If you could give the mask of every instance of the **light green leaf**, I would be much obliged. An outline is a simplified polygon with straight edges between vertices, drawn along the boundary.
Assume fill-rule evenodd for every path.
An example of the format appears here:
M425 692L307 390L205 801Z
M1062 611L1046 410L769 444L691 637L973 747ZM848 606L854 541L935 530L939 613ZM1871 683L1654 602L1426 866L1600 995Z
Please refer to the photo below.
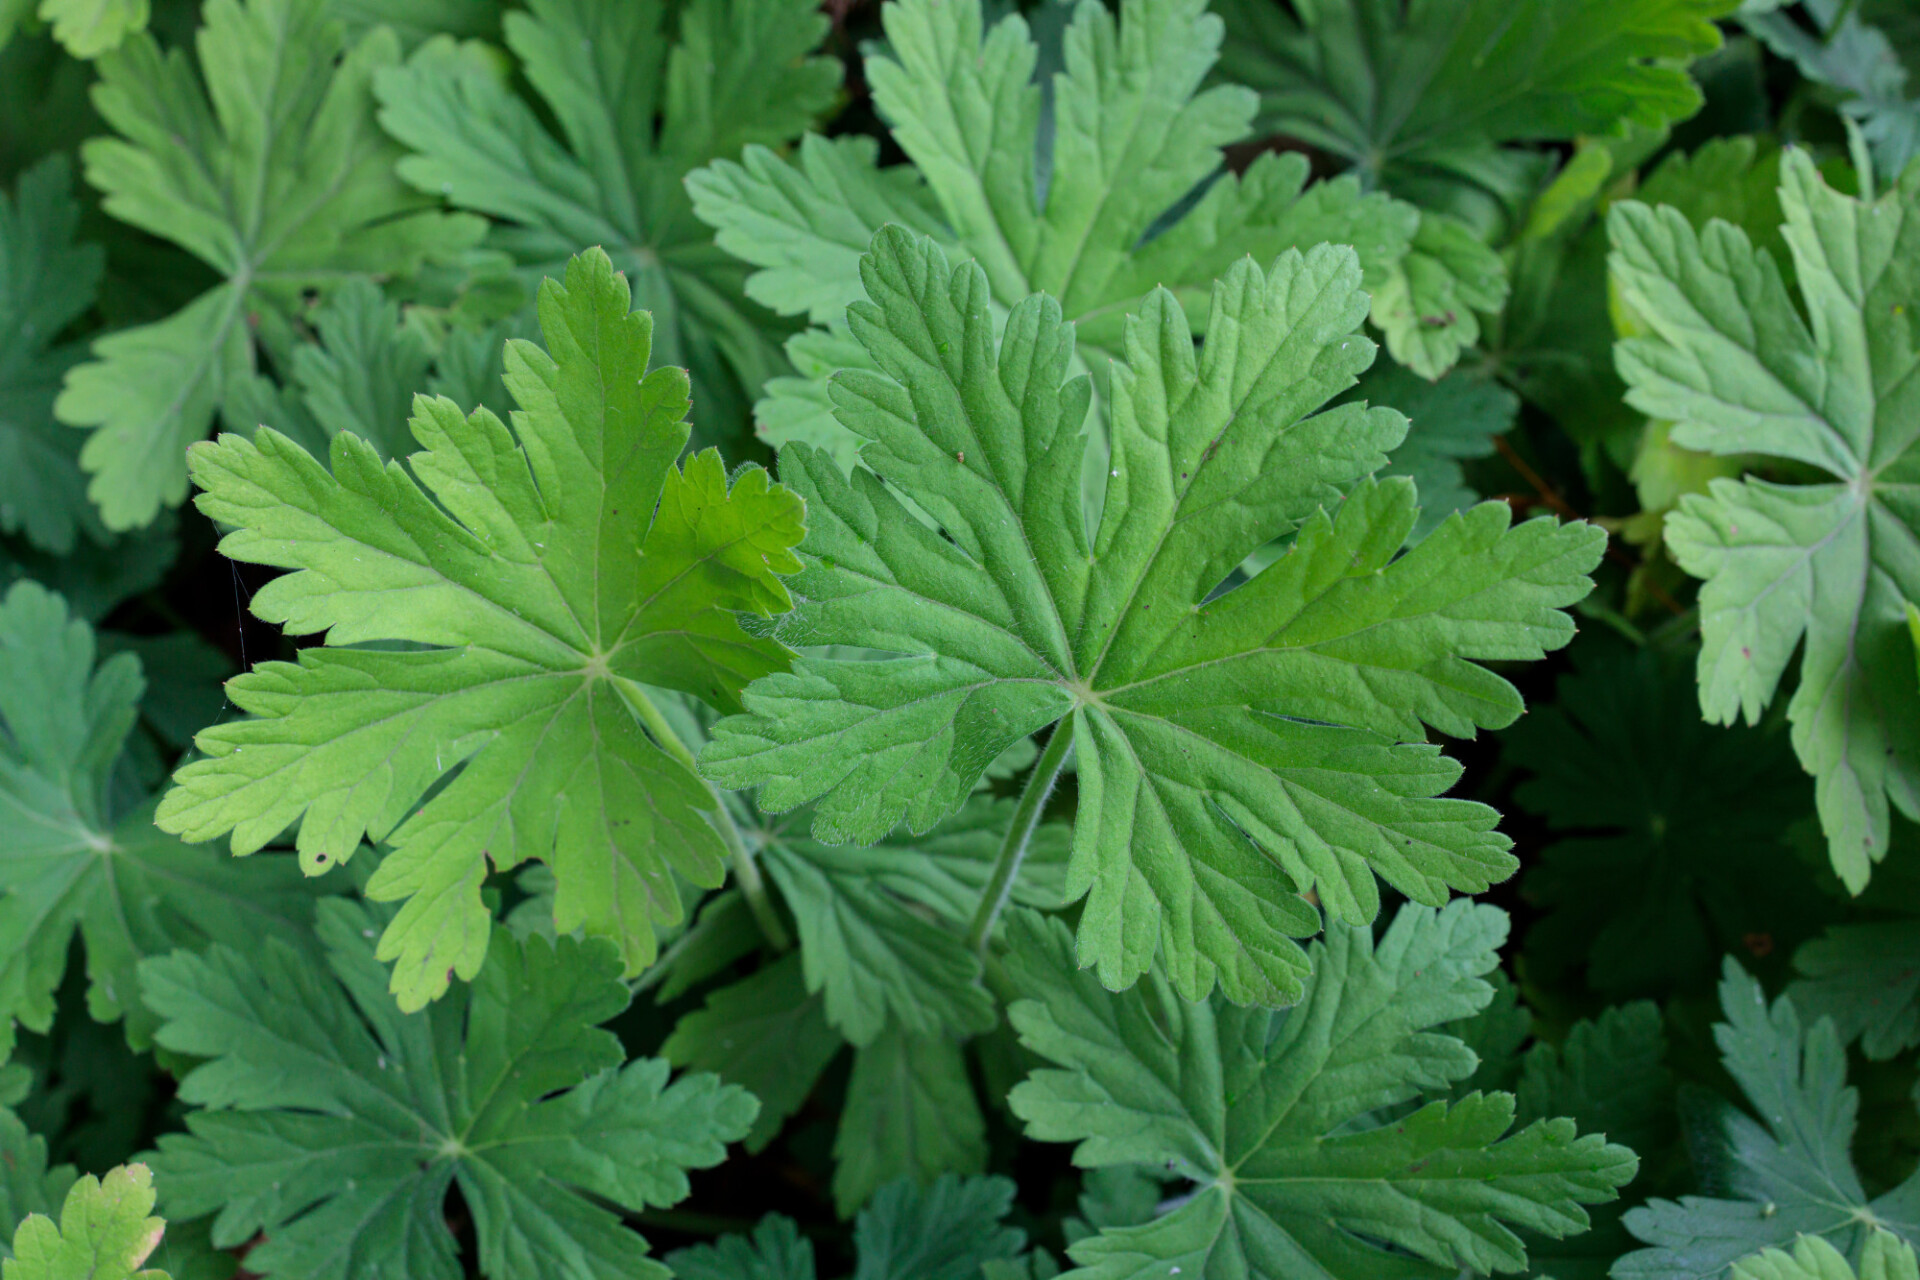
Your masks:
M1421 1094L1473 1072L1474 1054L1433 1027L1484 1007L1493 990L1480 976L1493 968L1507 920L1493 908L1458 901L1442 912L1406 907L1376 946L1369 930L1334 923L1315 949L1312 979L1298 1008L1276 1011L1183 1000L1157 975L1118 997L1072 966L1071 940L1063 924L1020 916L1009 974L1024 997L1009 1012L1024 1044L1056 1066L1036 1071L1010 1098L1031 1139L1078 1142L1073 1159L1084 1168L1150 1162L1195 1184L1175 1207L1145 1225L1109 1229L1068 1249L1088 1280L1180 1275L1209 1279L1404 1276L1440 1277L1521 1269L1527 1258L1515 1227L1561 1238L1587 1228L1586 1204L1608 1201L1636 1169L1632 1153L1553 1118L1509 1134L1516 1108L1510 1094L1478 1094L1408 1109Z
M627 1058L615 1035L598 1027L628 1004L618 954L605 943L495 937L482 973L462 995L410 1016L395 1012L372 949L380 921L369 909L335 898L322 906L318 932L330 955L326 973L284 944L151 959L141 967L142 994L164 1021L156 1040L172 1052L203 1061L180 1082L189 1132L164 1136L152 1161L168 1218L188 1221L214 1213L215 1246L232 1247L267 1234L247 1255L247 1269L264 1276L408 1277L412 1280L453 1280L463 1274L442 1205L455 1184L474 1220L482 1273L501 1280L665 1280L668 1273L606 1204L631 1212L676 1203L688 1194L686 1170L714 1166L751 1125L756 1105L747 1093L703 1073L669 1081L665 1061Z
M1732 1280L1914 1280L1920 1273L1912 1246L1889 1233L1876 1231L1867 1241L1857 1271L1842 1254L1822 1237L1804 1236L1795 1242L1791 1254L1781 1249L1769 1249L1739 1262L1731 1271Z
M1201 0L1123 0L1118 17L1091 0L1071 6L1061 67L1045 87L1035 76L1039 50L1025 19L1013 14L988 27L982 1L896 0L881 11L889 43L865 64L876 103L911 163L883 171L871 140L807 138L793 163L757 147L690 176L695 213L715 227L720 247L760 269L746 282L750 296L778 311L832 324L861 293L857 263L877 229L890 222L934 237L952 257L979 260L998 306L1009 309L1034 292L1053 294L1090 348L1118 349L1125 313L1156 285L1169 288L1196 314L1212 281L1242 254L1266 261L1285 249L1329 241L1357 246L1370 287L1385 289L1396 278L1419 295L1406 314L1376 310L1393 352L1426 376L1438 376L1472 337L1470 305L1497 305L1505 290L1499 259L1472 238L1410 262L1422 215L1413 207L1364 190L1351 179L1307 185L1309 165L1301 155L1262 155L1242 176L1223 171L1223 147L1248 135L1255 98L1239 87L1200 88L1221 52L1223 28Z
M52 408L60 377L82 357L78 348L55 341L93 303L104 262L98 245L73 243L81 209L71 193L71 172L64 157L56 155L40 161L20 176L13 199L0 190L0 532L21 533L35 546L63 556L75 551L77 533L85 529L105 542L85 498L85 479L76 464L81 436L53 419Z
M1786 485L1757 479L1713 481L1708 494L1687 497L1666 523L1667 543L1683 568L1703 580L1700 706L1710 722L1757 721L1804 639L1799 684L1787 708L1795 751L1814 782L1833 867L1858 893L1887 848L1889 804L1920 817L1920 700L1907 667L1904 599L1919 597L1920 458L1913 450L1920 405L1910 308L1920 305L1920 171L1871 206L1831 190L1802 151L1783 162L1781 199L1798 285L1810 321L1802 319L1774 261L1728 223L1714 223L1698 234L1681 214L1624 201L1611 212L1614 275L1624 298L1651 330L1619 344L1618 359L1633 407L1673 425L1676 444L1718 454L1760 454L1827 471L1832 482Z
M344 276L411 271L430 253L452 253L476 241L483 229L476 219L436 212L433 201L410 192L392 171L398 151L374 122L370 81L376 69L399 61L398 41L390 30L376 30L350 45L326 0L208 0L197 40L197 73L180 50L167 53L144 31L101 58L93 103L118 136L93 138L81 149L87 173L113 217L188 249L224 280L172 317L104 337L94 344L94 361L72 370L54 410L64 423L95 429L80 456L93 478L89 491L109 529L137 528L187 494L186 447L202 436L229 390L251 372L254 346L246 317L257 308L287 313L307 288L324 288Z
M110 783L144 688L140 660L124 653L96 666L94 633L82 622L69 619L64 602L33 583L19 583L0 602L0 863L0 1042L10 1046L15 1020L44 1033L53 1019L55 999L76 934L86 945L89 1011L102 1022L126 1017L129 1041L142 1046L156 1022L135 996L134 967L144 957L217 941L244 947L268 937L297 940L309 930L315 895L288 858L275 856L243 869L219 850L186 846L153 827L151 798L127 807Z
M840 73L837 61L808 56L827 30L827 19L808 0L693 0L676 12L678 39L670 42L663 27L669 7L658 0L533 0L527 11L507 15L504 36L523 73L561 130L557 138L503 74L491 51L444 37L430 40L403 66L382 71L377 78L382 124L414 153L400 163L400 175L421 191L503 221L495 240L533 273L554 273L569 255L599 244L632 279L639 305L656 315L656 363L690 367L701 421L724 432L741 419L767 376L783 371L778 346L784 329L739 298L745 271L714 247L706 229L692 215L681 180L690 169L749 144L782 145L803 131L832 102Z
M116 48L131 34L145 30L149 16L149 0L40 0L38 18L50 27L54 37L74 58L93 59Z
M1720 1191L1720 1197L1686 1197L1677 1202L1656 1199L1626 1214L1627 1229L1651 1247L1624 1256L1611 1271L1616 1280L1707 1280L1724 1275L1742 1258L1763 1248L1787 1246L1802 1236L1821 1236L1857 1264L1880 1227L1910 1242L1920 1239L1920 1174L1873 1199L1866 1194L1851 1156L1859 1094L1846 1084L1846 1055L1832 1022L1824 1017L1806 1027L1792 1001L1784 996L1769 1006L1760 984L1728 958L1720 994L1725 1021L1714 1029L1724 1066L1742 1091L1755 1117L1724 1103L1693 1144L1702 1182Z
M163 1237L166 1225L160 1218L148 1216L156 1200L150 1172L145 1165L134 1164L110 1170L102 1179L89 1175L76 1182L66 1197L58 1226L50 1218L36 1214L23 1220L13 1240L13 1254L0 1269L6 1280L168 1280L166 1272L138 1268L151 1256Z
M836 1167L832 1186L836 1207L845 1218L885 1184L903 1177L925 1184L946 1173L976 1174L984 1171L987 1155L985 1122L968 1075L961 1043L943 1037L912 1035L892 1027L856 1051L834 1147Z
M1317 932L1320 919L1298 895L1313 889L1331 914L1360 923L1378 911L1377 877L1432 905L1506 877L1515 866L1487 808L1440 798L1459 770L1422 741L1425 724L1461 736L1517 717L1519 694L1475 661L1533 658L1566 642L1572 627L1559 609L1583 596L1604 535L1540 520L1511 530L1506 506L1489 503L1446 521L1412 552L1395 559L1417 515L1411 483L1363 484L1330 516L1342 487L1380 465L1406 429L1398 414L1353 404L1315 413L1371 362L1373 344L1353 332L1366 307L1351 249L1284 253L1266 273L1243 259L1216 287L1210 322L1220 336L1195 357L1180 304L1160 290L1127 325L1127 364L1113 368L1114 450L1102 526L1088 540L1078 490L1087 380L1066 380L1074 337L1053 300L1037 295L1013 310L997 347L983 269L950 266L936 245L887 228L864 264L871 301L852 308L853 328L884 373L845 371L832 388L841 422L869 442L850 481L827 456L795 445L782 454L782 474L809 502L800 607L780 633L802 644L845 644L899 655L883 661L807 658L747 691L747 715L721 721L701 759L704 772L728 787L760 786L759 804L776 813L814 800L817 838L874 842L902 820L922 832L961 806L990 762L1012 743L1055 722L1074 737L1080 804L1067 896L1084 897L1078 958L1119 989L1159 961L1189 999L1222 985L1233 999L1281 1003L1297 996L1306 958L1292 939ZM1251 550L1297 529L1293 551L1250 581L1209 602L1209 594ZM908 512L896 492L933 518L945 537Z
M236 853L250 853L298 819L301 865L312 875L351 857L365 835L393 846L366 890L378 900L407 900L379 947L403 1006L413 1010L479 970L490 929L480 885L490 870L540 858L556 870L555 928L615 939L632 974L653 960L656 928L683 917L676 874L701 887L720 883L726 847L707 817L718 804L640 686L675 688L730 710L747 679L786 667L786 650L742 630L739 614L778 614L789 602L777 575L794 569L802 503L756 467L729 477L712 450L675 465L688 438L686 373L669 367L646 375L652 326L602 252L569 263L566 284L543 285L539 307L548 350L518 340L508 346L509 387L520 406L511 429L484 407L467 417L448 399L417 399L412 431L423 447L403 469L351 434L334 437L331 472L275 431L195 447L201 510L235 529L221 544L229 557L293 570L253 596L252 611L298 635L326 631L328 647L304 649L297 663L266 663L228 685L231 699L255 718L210 727L196 741L207 757L183 768L158 812L164 828L198 841L231 832ZM363 647L367 641L408 642L407 649Z

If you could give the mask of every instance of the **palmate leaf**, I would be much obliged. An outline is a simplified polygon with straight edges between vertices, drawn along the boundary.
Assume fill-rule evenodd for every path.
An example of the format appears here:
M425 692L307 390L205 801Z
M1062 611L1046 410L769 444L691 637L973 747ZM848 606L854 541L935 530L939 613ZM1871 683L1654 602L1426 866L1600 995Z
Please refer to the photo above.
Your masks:
M1074 1158L1083 1168L1149 1162L1194 1182L1191 1195L1150 1223L1104 1231L1069 1248L1087 1280L1178 1275L1212 1280L1451 1276L1522 1268L1527 1259L1514 1227L1561 1238L1587 1228L1586 1204L1609 1201L1636 1170L1633 1153L1555 1118L1509 1133L1516 1108L1511 1094L1478 1094L1408 1109L1423 1092L1473 1072L1474 1054L1433 1027L1483 1007L1507 920L1497 909L1458 901L1439 913L1407 906L1375 946L1370 931L1334 923L1315 948L1314 971L1301 1005L1283 1012L1183 1000L1157 975L1118 997L1072 967L1072 942L1063 923L1020 916L1008 974L1023 996L1009 1013L1025 1045L1056 1066L1038 1070L1010 1096L1032 1139L1078 1142Z
M675 1203L688 1193L686 1170L716 1165L754 1119L755 1103L745 1092L702 1073L670 1081L665 1061L628 1058L614 1034L597 1027L627 1006L618 953L604 942L496 937L473 987L427 1010L404 1016L395 1010L373 950L380 920L366 907L336 898L321 907L318 931L330 957L326 974L285 945L158 958L141 966L142 994L164 1021L156 1040L173 1052L204 1061L180 1082L189 1132L164 1136L152 1161L168 1219L185 1221L215 1213L213 1243L229 1248L266 1233L245 1264L255 1274L348 1280L453 1280L464 1272L442 1205L456 1185L475 1224L482 1274L499 1280L664 1280L668 1273L606 1204L632 1211Z
M497 56L479 45L432 39L406 63L376 76L383 126L414 153L400 163L399 174L422 191L503 221L495 240L534 273L548 273L589 244L603 246L633 282L639 305L656 316L656 363L690 367L700 422L724 433L741 421L766 378L784 369L778 346L787 329L740 297L745 274L694 217L682 181L688 171L749 144L781 145L801 133L832 103L841 73L837 61L808 56L826 32L827 20L809 0L695 0L676 9L677 42L664 33L670 6L659 0L536 0L505 18L505 41L561 132L556 138L498 68Z
M1693 704L1691 662L1649 649L1633 651L1602 634L1573 646L1574 671L1560 680L1553 699L1506 734L1507 764L1530 775L1514 796L1560 837L1544 849L1522 881L1527 898L1543 910L1524 943L1530 975L1555 984L1583 973L1585 984L1607 999L1710 992L1723 955L1762 939L1784 954L1822 924L1822 899L1815 880L1786 840L1786 831L1806 813L1812 796L1780 728L1718 727L1702 722Z
M1790 1246L1799 1236L1820 1236L1857 1264L1881 1227L1912 1243L1920 1239L1920 1174L1876 1197L1868 1197L1852 1159L1859 1094L1846 1083L1846 1054L1832 1022L1823 1016L1809 1026L1787 996L1768 1004L1760 984L1728 958L1720 993L1724 1019L1714 1032L1724 1066L1744 1094L1754 1116L1722 1103L1710 1128L1692 1144L1703 1182L1720 1195L1653 1201L1626 1214L1627 1229L1649 1246L1621 1258L1611 1273L1618 1280L1707 1280L1724 1275L1739 1259L1765 1248Z
M1185 996L1200 999L1219 981L1233 999L1281 1002L1297 996L1306 958L1291 938L1315 933L1320 918L1298 895L1313 889L1334 917L1364 923L1378 911L1377 877L1429 904L1503 879L1515 865L1486 807L1438 797L1459 770L1421 740L1425 723L1462 736L1519 715L1518 693L1474 660L1532 658L1567 641L1572 626L1559 609L1584 595L1604 537L1597 529L1535 521L1511 530L1505 504L1486 504L1446 521L1410 553L1395 559L1417 515L1408 481L1362 484L1329 516L1341 488L1378 466L1406 429L1398 413L1354 404L1314 413L1370 363L1373 344L1353 332L1367 306L1351 249L1285 253L1265 272L1244 259L1215 287L1210 338L1196 363L1187 316L1166 290L1152 294L1126 332L1127 365L1113 368L1113 452L1104 517L1089 543L1078 489L1088 382L1065 381L1074 335L1044 294L1014 308L997 349L985 273L975 264L952 268L936 245L888 227L862 266L871 300L851 308L853 329L884 373L846 371L832 387L840 419L869 443L850 481L826 455L797 445L782 452L782 476L809 501L798 608L780 632L798 643L851 645L900 655L880 662L807 658L746 692L748 714L720 722L701 762L724 786L760 786L759 804L774 813L815 800L814 833L824 841L874 842L902 820L922 831L960 807L987 766L1014 741L1057 722L1076 752L1080 804L1067 897L1083 897L1079 958L1119 989L1159 959ZM1207 596L1251 550L1297 529L1293 551L1250 581L1210 602ZM945 537L909 513L896 492L934 518Z
M144 685L140 661L124 653L95 666L95 636L83 622L70 619L63 601L32 583L19 583L0 602L0 891L0 1045L11 1045L14 1021L46 1032L76 934L86 948L89 1012L102 1021L126 1017L129 1040L144 1046L156 1021L137 999L133 970L143 957L218 941L244 947L269 936L297 940L309 930L315 894L289 858L268 857L251 867L238 866L220 850L188 846L154 828L152 799L128 807L117 802L111 776L134 720Z
M1073 5L1062 68L1046 87L1034 79L1039 46L1017 13L988 27L983 0L895 0L881 11L890 44L865 62L874 98L911 164L882 170L871 139L807 137L792 163L760 147L697 172L688 180L697 214L716 228L718 245L759 269L747 282L749 295L778 311L835 327L860 292L858 260L880 225L893 222L935 237L953 258L976 257L1001 308L1041 291L1054 295L1089 347L1118 350L1124 312L1155 286L1169 287L1198 319L1210 284L1240 255L1268 260L1283 250L1327 241L1358 246L1390 350L1425 376L1438 376L1473 338L1473 307L1497 308L1505 290L1498 258L1468 236L1415 250L1415 241L1436 236L1413 206L1364 192L1353 179L1310 184L1304 156L1264 155L1241 176L1223 172L1222 147L1244 139L1255 109L1253 95L1237 87L1199 88L1220 53L1223 28L1201 0L1124 0L1117 17L1090 0ZM1413 289L1411 274L1420 274L1421 314L1400 314L1389 300Z
M149 1168L138 1163L110 1170L104 1177L85 1176L68 1191L58 1223L38 1213L22 1221L14 1238L12 1255L0 1269L3 1280L169 1280L166 1271L141 1268L161 1242L167 1224L150 1214L156 1200Z
M1803 152L1794 151L1781 164L1785 231L1808 320L1803 320L1773 259L1724 222L1697 233L1682 215L1624 201L1612 210L1613 272L1625 300L1651 330L1619 344L1618 359L1634 408L1674 423L1671 438L1683 447L1719 454L1758 454L1827 472L1830 483L1715 480L1707 495L1688 496L1666 522L1666 542L1683 568L1700 578L1703 645L1698 666L1700 706L1710 722L1757 721L1804 639L1798 686L1788 706L1794 749L1813 779L1833 866L1850 889L1858 893L1887 848L1889 804L1920 818L1920 696L1913 685L1904 601L1920 596L1920 557L1913 545L1920 518L1920 392L1911 314L1920 302L1920 170L1870 206L1830 189Z
M349 44L325 0L209 0L197 38L198 72L178 49L167 53L144 31L100 59L94 105L119 136L93 138L82 149L88 179L103 192L106 211L126 223L181 245L224 279L173 316L96 340L93 361L71 370L54 409L64 423L95 429L81 452L82 465L94 475L88 490L109 529L138 528L187 493L186 447L202 436L231 386L250 373L254 360L249 312L290 309L307 288L324 288L346 275L411 271L430 253L455 251L474 242L484 230L478 219L435 212L435 201L412 192L392 171L399 151L374 122L370 81L376 69L399 61L398 39L380 28Z
M412 428L423 449L401 467L349 433L334 437L331 472L277 432L196 446L193 462L206 514L236 528L221 544L231 557L295 570L254 595L253 612L298 634L327 631L329 644L235 679L228 695L256 718L210 727L196 741L208 758L187 765L159 809L159 823L196 841L232 831L235 852L250 853L298 818L298 851L310 875L348 859L365 835L393 846L367 888L377 900L407 899L380 943L403 1007L416 1008L480 969L491 922L479 890L489 870L541 858L556 870L555 927L615 939L632 973L653 959L656 927L682 917L676 874L699 886L718 885L727 848L707 816L718 803L640 685L678 689L730 710L747 679L786 667L786 650L742 631L737 614L778 614L789 602L777 575L799 567L789 549L801 535L801 501L754 467L729 478L712 450L675 465L688 438L686 373L669 367L646 374L652 324L602 252L569 263L565 285L547 281L539 304L547 351L520 340L508 346L508 385L520 407L510 429L484 407L465 417L448 399L418 399ZM411 642L411 650L363 646L366 641Z
M64 556L74 551L78 532L90 529L104 540L85 498L85 478L77 464L80 435L53 419L52 409L61 376L81 358L81 350L55 341L93 303L104 262L99 246L73 243L81 209L71 193L71 171L64 157L55 155L37 163L20 177L12 199L0 190L0 532L22 535L36 547Z
M1289 5L1277 0L1217 0L1229 33L1222 73L1260 92L1259 128L1305 141L1343 159L1369 180L1427 207L1455 209L1484 224L1532 193L1538 158L1503 144L1604 134L1627 125L1653 130L1692 115L1703 100L1685 65L1721 44L1713 21L1738 7L1738 0L1326 0Z
M984 1266L1019 1256L1025 1234L1002 1224L1012 1205L1014 1186L1008 1179L944 1177L923 1188L905 1180L889 1184L860 1212L854 1235L858 1261L851 1280L977 1280ZM749 1236L724 1236L714 1244L683 1249L667 1256L667 1263L681 1280L817 1280L812 1244L800 1235L790 1219L772 1214Z

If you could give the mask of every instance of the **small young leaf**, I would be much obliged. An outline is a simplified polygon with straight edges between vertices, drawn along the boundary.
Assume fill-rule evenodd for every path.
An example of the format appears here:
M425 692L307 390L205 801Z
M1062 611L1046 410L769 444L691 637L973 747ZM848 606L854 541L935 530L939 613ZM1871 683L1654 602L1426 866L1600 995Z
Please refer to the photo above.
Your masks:
M22 1222L13 1240L13 1255L0 1268L5 1280L169 1280L165 1271L135 1269L148 1260L161 1241L166 1225L160 1218L148 1216L156 1200L150 1172L145 1165L135 1164L111 1170L102 1179L89 1175L79 1180L68 1193L57 1225L49 1218L36 1214Z

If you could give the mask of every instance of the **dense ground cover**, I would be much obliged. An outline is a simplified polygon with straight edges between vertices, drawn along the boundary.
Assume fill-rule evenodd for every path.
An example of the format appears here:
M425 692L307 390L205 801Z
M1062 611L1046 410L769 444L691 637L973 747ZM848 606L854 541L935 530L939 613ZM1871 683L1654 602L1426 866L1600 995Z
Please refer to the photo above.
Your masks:
M1547 1276L1661 1280L1920 1280L1920 1085L1920 354L1920 20L1903 0L1240 0L0 0L0 1249L6 1276L886 1280Z

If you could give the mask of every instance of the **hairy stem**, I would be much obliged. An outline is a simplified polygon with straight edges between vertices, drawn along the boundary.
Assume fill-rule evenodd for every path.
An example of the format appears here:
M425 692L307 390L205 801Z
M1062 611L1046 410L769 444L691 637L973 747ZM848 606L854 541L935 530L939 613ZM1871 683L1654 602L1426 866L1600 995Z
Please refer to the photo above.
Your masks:
M793 943L772 902L756 862L719 790L710 782L701 778L713 801L712 822L727 847L735 881L766 940L775 950L786 951ZM623 678L617 682L624 700L652 735L659 746L699 778L694 755L639 684Z
M1032 769L995 862L993 872L970 926L968 944L982 955L986 954L994 923L1009 898L1032 836L1073 743L1073 712L1057 723L1041 756Z

